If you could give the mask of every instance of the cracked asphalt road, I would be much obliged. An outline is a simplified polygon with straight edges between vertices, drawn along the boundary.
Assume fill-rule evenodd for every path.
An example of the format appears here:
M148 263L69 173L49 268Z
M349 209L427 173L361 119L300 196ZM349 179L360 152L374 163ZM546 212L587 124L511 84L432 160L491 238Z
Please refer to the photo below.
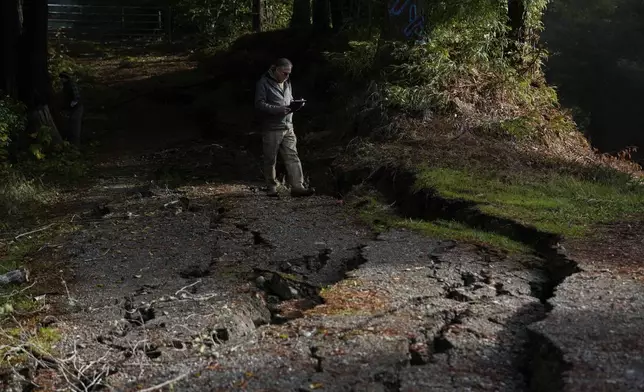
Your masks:
M527 389L522 367L526 359L527 325L544 317L545 309L534 290L547 280L539 259L530 256L512 257L490 254L475 246L439 241L401 230L376 235L357 222L349 208L328 197L267 199L254 183L238 184L212 182L175 191L150 187L146 198L126 187L107 204L109 215L99 218L89 215L84 221L85 228L74 235L65 249L75 278L71 289L72 305L62 301L67 313L60 316L57 326L66 337L57 347L62 352L111 364L113 371L105 382L116 390L135 390L188 374L174 385L175 390L307 391L312 390L353 391L521 391ZM281 276L291 292L283 295L270 283L272 274Z

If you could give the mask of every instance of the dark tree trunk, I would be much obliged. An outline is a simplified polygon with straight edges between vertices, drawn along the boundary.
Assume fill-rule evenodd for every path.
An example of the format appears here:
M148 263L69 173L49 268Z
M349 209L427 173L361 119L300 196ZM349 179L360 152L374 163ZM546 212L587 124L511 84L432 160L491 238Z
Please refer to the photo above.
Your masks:
M18 46L21 30L21 17L20 4L19 0L0 0L0 89L15 98L18 96L17 74L18 66L18 58L17 54Z
M316 30L321 31L326 31L330 30L330 17L329 0L313 0L313 25Z
M525 16L525 7L524 0L509 0L508 5L508 22L511 29L510 33L512 39L520 43L525 41L525 24L526 23Z
M380 27L381 37L382 40L388 40L392 38L392 34L390 24L389 2L384 0L383 4L379 10L382 18ZM379 42L380 44L380 39Z
M330 0L330 8L331 18L333 30L337 32L343 27L344 23L343 13L342 8L342 0Z
M24 16L23 33L20 41L19 52L21 62L19 83L20 87L20 98L29 107L45 105L50 101L52 89L48 71L48 44L47 39L48 17L48 7L47 0L26 0L24 4Z
M62 140L49 108L49 103L53 97L53 90L48 70L48 5L47 0L25 0L23 4L23 12L24 16L23 29L18 50L20 58L20 68L18 74L19 97L27 106L29 110L29 119L27 133L38 132L43 126L48 127L53 145L59 144Z
M311 23L311 0L294 0L293 5L293 12L291 22L291 27L297 28L306 27L310 27Z
M253 13L253 31L257 33L261 32L263 28L262 24L263 20L263 0L253 0L252 15Z

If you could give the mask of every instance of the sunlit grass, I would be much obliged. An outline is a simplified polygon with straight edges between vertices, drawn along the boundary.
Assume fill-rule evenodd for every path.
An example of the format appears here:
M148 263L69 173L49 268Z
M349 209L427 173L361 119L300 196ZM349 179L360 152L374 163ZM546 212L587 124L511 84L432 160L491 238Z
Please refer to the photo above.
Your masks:
M390 229L409 229L434 238L455 240L487 246L511 253L528 253L532 250L526 245L499 234L492 232L470 227L458 222L438 219L431 221L404 218L397 215L393 209L373 196L360 197L356 204L360 206L359 215L362 220L378 231L384 231Z
M56 199L56 193L53 189L45 187L35 179L28 179L23 175L13 171L0 173L0 217L14 215L21 212L21 208L46 205Z
M440 196L449 199L458 199L474 202L481 211L490 215L510 219L520 223L532 226L542 231L573 237L584 235L593 225L627 219L638 214L644 213L644 187L640 184L629 180L618 172L612 177L603 176L599 179L586 178L570 175L554 173L547 176L528 173L499 174L490 171L480 172L442 168L427 168L419 171L417 181L415 185L416 189L430 188L436 190Z

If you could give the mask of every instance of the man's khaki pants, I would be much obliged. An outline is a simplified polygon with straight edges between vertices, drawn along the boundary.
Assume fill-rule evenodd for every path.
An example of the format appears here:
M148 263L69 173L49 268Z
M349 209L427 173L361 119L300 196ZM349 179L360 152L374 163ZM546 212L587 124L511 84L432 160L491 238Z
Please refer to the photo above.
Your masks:
M303 172L301 162L298 156L296 145L297 141L296 136L293 129L278 131L263 131L264 174L269 188L274 190L278 185L275 168L276 164L278 151L280 152L286 168L288 177L288 181L293 189L303 189Z

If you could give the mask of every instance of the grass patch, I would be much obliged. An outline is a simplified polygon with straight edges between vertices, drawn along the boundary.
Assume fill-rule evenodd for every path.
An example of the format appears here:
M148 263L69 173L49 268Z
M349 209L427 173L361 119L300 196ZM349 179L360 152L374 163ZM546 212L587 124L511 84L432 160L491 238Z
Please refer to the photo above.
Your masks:
M31 296L21 290L19 286L12 285L0 287L0 322L7 316L18 314L22 314L34 311L37 307L37 304ZM4 254L0 253L0 275L22 267L28 256L36 251L42 242L40 239L34 238L18 242L7 246Z
M530 247L526 245L499 234L494 233L472 228L459 222L443 220L426 221L420 220L408 220L403 222L399 222L399 226L418 231L429 236L442 239L449 239L489 246L514 254L524 253L528 253L532 251Z
M18 214L24 207L39 207L47 204L55 200L56 192L50 188L46 188L42 183L34 179L28 179L23 175L14 171L9 171L4 173L0 173L0 217Z
M490 247L513 254L528 253L533 250L526 245L499 234L478 229L453 221L441 220L428 221L417 219L406 219L396 215L392 209L374 196L361 197L354 205L360 206L359 217L377 231L384 231L390 229L409 229L435 238L456 240Z
M22 363L28 360L28 353L37 356L50 356L54 349L55 344L60 341L61 335L56 329L47 327L35 327L27 328L24 326L20 327L7 329L0 329L0 365L13 365Z
M524 173L503 174L486 171L440 168L427 168L419 170L415 189L431 188L444 198L465 200L477 203L481 211L494 216L511 219L520 223L532 226L542 231L572 237L577 237L585 235L593 225L623 220L644 213L644 189L642 185L617 172L611 177L602 172L597 177L557 173L548 174Z

